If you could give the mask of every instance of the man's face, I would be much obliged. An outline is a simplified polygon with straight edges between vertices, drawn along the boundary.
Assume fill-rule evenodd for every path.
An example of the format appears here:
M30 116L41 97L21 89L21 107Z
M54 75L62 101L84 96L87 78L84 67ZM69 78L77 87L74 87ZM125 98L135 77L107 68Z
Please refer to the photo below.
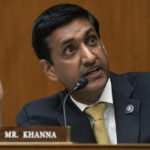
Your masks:
M51 35L51 44L52 50L51 54L53 62L53 63L52 67L55 73L57 78L65 87L69 92L72 88L73 88L75 83L82 77L87 77L89 82L87 86L83 89L82 88L82 92L86 92L98 89L102 91L107 81L109 75L109 71L108 62L105 49L96 32L95 29L88 20L84 19L76 19L70 23L59 28L53 31Z

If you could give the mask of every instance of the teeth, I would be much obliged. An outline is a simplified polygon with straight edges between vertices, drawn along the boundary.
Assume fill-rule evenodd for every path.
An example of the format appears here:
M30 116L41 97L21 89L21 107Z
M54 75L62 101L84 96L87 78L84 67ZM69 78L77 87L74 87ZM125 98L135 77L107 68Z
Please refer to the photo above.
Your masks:
M99 69L95 69L97 70L94 70L90 72L86 73L89 75L90 73L91 75L96 73Z
M95 71L89 73L89 74L93 74L97 72L97 70Z

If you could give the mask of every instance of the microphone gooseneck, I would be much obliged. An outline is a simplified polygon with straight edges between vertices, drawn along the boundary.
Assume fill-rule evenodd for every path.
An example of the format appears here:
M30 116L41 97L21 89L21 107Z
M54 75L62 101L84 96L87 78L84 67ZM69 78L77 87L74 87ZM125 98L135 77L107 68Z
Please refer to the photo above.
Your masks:
M81 78L79 81L78 80L74 86L74 88L69 92L68 93L65 97L63 103L63 110L64 122L64 126L67 126L66 115L66 107L65 109L66 102L69 96L75 92L85 87L88 83L88 79L85 77Z

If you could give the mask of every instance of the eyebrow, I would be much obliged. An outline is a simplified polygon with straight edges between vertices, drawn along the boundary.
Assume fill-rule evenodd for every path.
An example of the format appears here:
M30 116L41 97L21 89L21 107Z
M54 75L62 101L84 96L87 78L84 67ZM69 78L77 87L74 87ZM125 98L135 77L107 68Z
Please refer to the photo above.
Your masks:
M61 46L63 46L75 40L73 39L75 38L69 38L71 39L64 40L61 44ZM89 28L84 34L84 36L86 36L91 32L96 30L92 28Z
M86 36L91 32L95 31L95 29L93 28L89 28L85 33L84 35Z
M70 39L64 40L61 44L61 46L63 46L67 44L68 43L72 42L74 39L72 38Z

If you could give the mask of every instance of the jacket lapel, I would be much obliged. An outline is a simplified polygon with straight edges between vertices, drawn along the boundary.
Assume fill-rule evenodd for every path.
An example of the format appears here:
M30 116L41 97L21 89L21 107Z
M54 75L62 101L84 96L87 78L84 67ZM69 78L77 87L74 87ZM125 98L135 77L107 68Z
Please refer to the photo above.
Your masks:
M117 139L118 143L138 143L139 133L139 115L140 101L136 99L133 97L132 96L134 92L134 89L130 83L125 79L119 76L112 73L111 74L111 79L113 96L115 113L116 125L117 135ZM127 109L129 105L134 107L134 110L130 113L124 112L128 110Z
M79 109L72 101L69 96L69 98L66 102L66 113L67 125L70 126L71 126L71 138L72 142L87 143L96 143L96 139L95 138L92 130L91 127L90 123L86 114L82 112ZM58 112L60 113L57 116L57 118L61 126L64 126L64 119L62 105L63 107L63 101L66 94L65 92L60 94L60 106Z

